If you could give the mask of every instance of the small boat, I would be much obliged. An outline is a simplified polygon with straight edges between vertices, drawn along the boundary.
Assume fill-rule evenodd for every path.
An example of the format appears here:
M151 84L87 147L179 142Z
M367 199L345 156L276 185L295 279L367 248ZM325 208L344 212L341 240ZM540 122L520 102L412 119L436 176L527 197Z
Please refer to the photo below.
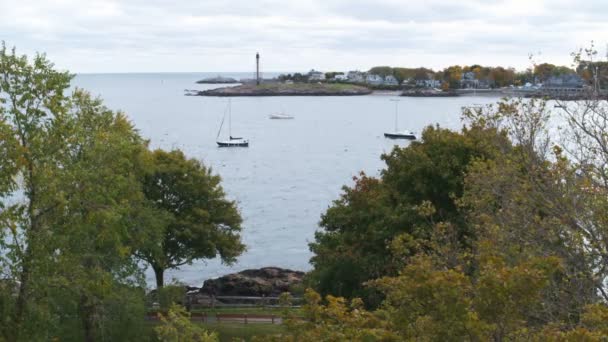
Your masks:
M249 143L248 139L245 139L241 137L233 137L231 131L231 100L229 99L227 111L225 112L216 138L216 142L219 147L248 147ZM229 140L218 140L227 114L228 118L229 134Z
M248 140L242 138L238 138L230 137L230 140L224 141L217 141L217 143L219 147L247 147L250 145L249 144Z
M290 115L283 113L277 113L273 114L270 114L269 117L271 119L294 119L294 117Z
M394 132L384 133L385 138L394 139L402 139L415 140L417 139L416 134L410 131L399 131L398 128L398 101L400 101L396 99L392 99L390 100L396 102L395 113L395 128Z
M384 133L385 138L396 139L404 139L415 140L417 139L416 134L410 131L403 131L401 132L388 133Z

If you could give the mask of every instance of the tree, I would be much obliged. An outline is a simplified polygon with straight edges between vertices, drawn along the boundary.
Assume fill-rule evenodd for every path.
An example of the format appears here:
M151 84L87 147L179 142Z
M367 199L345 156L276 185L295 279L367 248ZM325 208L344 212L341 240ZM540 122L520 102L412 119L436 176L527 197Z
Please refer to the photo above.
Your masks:
M393 68L392 68L388 66L377 66L372 68L367 72L370 74L376 74L380 76L385 77L391 75L393 75Z
M92 342L102 335L118 337L126 330L107 331L126 310L143 311L143 292L134 290L136 286L141 286L141 271L131 256L139 241L138 232L131 229L137 206L143 198L137 176L138 159L143 148L143 141L124 116L112 112L80 89L69 96L65 96L71 77L67 72L58 72L43 55L37 55L30 63L25 56L17 56L14 49L10 53L4 45L0 51L0 153L7 157L0 162L1 197L2 266L15 299L8 301L10 324L1 326L3 336L10 341L50 339L69 335ZM135 332L140 321L122 320L133 323L128 327ZM120 293L123 303L117 307L115 296ZM71 324L76 326L67 333L62 326ZM15 200L18 193L23 194L23 201Z
M189 313L185 311L184 308L177 305L173 305L168 312L166 316L160 314L161 324L154 329L160 341L165 342L178 342L182 341L203 342L218 342L219 340L217 333L209 333L197 325L191 322Z
M375 290L362 286L367 280L397 274L402 265L396 262L389 249L392 240L403 234L408 234L417 239L428 239L437 222L451 222L457 231L458 241L464 246L470 246L469 241L475 233L466 225L457 203L463 192L464 175L469 164L476 159L494 159L510 146L505 137L498 135L495 130L484 130L475 128L458 133L432 126L426 128L422 135L422 142L414 142L406 148L396 148L389 154L382 156L387 165L379 180L364 175L356 178L354 187L345 187L342 196L323 214L320 225L325 229L315 234L315 241L309 245L314 254L311 262L314 268L309 277L313 286L323 294L330 294L349 298L362 297L368 305L378 305L380 298Z
M7 340L18 340L28 309L32 283L32 274L37 270L37 258L43 253L43 232L42 217L52 207L45 195L45 186L46 166L53 162L52 157L55 146L48 144L47 137L53 137L53 133L46 124L49 117L64 115L67 98L64 93L68 87L72 76L68 74L55 71L51 63L47 61L43 55L37 55L30 64L25 56L17 56L15 50L8 51L3 42L0 52L0 113L2 120L3 142L4 154L11 154L2 167L3 193L2 213L4 249L8 250L14 279L19 285L12 319L13 327L12 331L4 331ZM13 192L21 189L27 199L25 203L11 204L7 200ZM22 185L16 182L16 176L22 177ZM10 240L6 238L6 233L11 235Z
M194 159L187 159L181 151L166 152L159 149L149 153L149 172L143 177L142 182L145 196L156 217L156 224L160 225L161 232L154 236L148 245L137 252L138 257L150 264L155 273L158 288L163 287L165 270L191 263L198 259L220 257L223 262L233 263L246 247L240 242L241 218L235 203L226 199L225 193L220 185L220 177L212 174L212 170Z

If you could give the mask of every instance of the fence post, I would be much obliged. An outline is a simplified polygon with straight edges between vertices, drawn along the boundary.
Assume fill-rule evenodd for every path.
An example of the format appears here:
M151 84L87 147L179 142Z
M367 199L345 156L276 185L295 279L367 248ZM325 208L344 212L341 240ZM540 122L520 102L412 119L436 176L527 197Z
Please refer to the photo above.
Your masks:
M246 312L244 315L245 320L245 324L248 324L248 318Z
M275 316L274 313L271 317L271 321L273 325L275 322Z

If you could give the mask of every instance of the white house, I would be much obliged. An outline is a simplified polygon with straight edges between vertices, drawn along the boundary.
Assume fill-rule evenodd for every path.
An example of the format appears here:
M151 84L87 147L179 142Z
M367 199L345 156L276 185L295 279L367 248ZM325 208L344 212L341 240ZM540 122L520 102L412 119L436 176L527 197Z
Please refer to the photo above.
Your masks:
M349 71L347 75L348 82L357 83L363 83L365 80L364 75L362 72L358 71Z
M384 85L392 86L396 86L400 84L399 83L397 79L392 75L389 75L385 77L384 81Z
M335 74L334 80L339 81L346 81L348 80L348 76L344 74L337 74L336 76Z
M311 81L318 81L325 80L325 74L322 72L312 69L308 74L308 80Z
M384 83L384 79L379 75L375 74L368 74L366 78L366 83L373 85L380 85Z
M428 79L424 79L426 80L418 79L420 80L416 80L416 86L420 87L431 88L438 88L441 86L441 82L440 80Z

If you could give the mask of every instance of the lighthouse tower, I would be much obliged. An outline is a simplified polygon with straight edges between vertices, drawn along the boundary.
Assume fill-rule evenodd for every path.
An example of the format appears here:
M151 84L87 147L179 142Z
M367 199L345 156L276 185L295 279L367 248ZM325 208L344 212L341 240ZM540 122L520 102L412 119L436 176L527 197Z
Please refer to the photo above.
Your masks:
M260 57L259 53L256 53L256 85L259 85L260 83L260 68L259 63Z

